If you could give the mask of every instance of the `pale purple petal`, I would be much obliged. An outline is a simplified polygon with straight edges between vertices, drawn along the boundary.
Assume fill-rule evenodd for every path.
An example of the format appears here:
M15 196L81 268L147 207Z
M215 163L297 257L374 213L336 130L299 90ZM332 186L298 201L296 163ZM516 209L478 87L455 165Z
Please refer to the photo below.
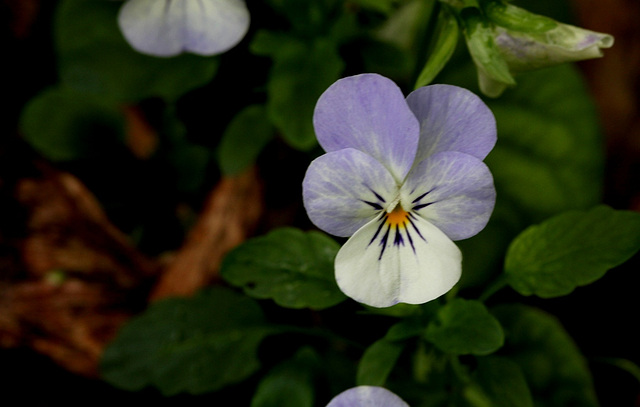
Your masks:
M183 52L189 52L202 55L212 55L224 52L237 44L246 34L249 24L249 13L243 0L129 0L121 7L118 17L118 22L124 36L133 48L142 53L157 56L174 56Z
M451 240L459 240L471 237L481 231L486 225L491 215L495 202L496 194L491 173L485 164L477 158L463 153L450 151L439 153L419 163L410 173L402 189L401 198L404 207L432 223L444 232Z
M385 388L374 386L359 386L347 390L334 397L326 407L408 407L410 406L395 394Z
M440 229L421 217L410 213L406 213L399 217L380 216L359 229L340 249L335 260L335 270L336 282L343 293L356 301L374 307L389 307L398 303L421 304L436 299L450 290L460 278L462 260L460 250Z
M491 111L477 95L465 89L451 85L432 85L417 89L407 97L407 103L420 122L420 141L415 161L419 162L431 155L444 151L459 151L476 157L483 160L494 146L497 139L495 119Z
M402 92L394 82L377 74L362 74L338 80L321 95L315 108L313 121L319 144L328 152L350 147L365 152L386 166L397 181L402 181L413 163L418 144L419 134L419 124L406 102Z
M398 188L391 174L377 160L358 150L349 148L321 155L310 164L303 181L303 195L304 205L308 215L312 222L321 229L333 235L345 237L350 236L357 230L386 208L398 193Z

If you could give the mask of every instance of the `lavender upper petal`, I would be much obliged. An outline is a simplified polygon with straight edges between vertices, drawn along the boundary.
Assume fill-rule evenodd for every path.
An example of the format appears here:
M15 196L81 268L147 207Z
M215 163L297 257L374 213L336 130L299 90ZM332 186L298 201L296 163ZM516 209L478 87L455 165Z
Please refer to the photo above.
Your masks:
M459 240L471 237L481 231L486 225L494 208L496 195L492 176L487 166L479 159L470 155L458 152L450 151L436 154L417 164L410 173L402 189L401 196L402 202L412 205L415 213L435 225L453 240Z
M393 178L386 168L372 157L358 150L348 148L322 155L311 163L305 175L303 182L303 199L305 208L309 217L313 223L321 229L333 235L345 237L350 236L374 217L390 202L394 199L398 189Z
M328 152L334 151L350 147L365 152L383 164L391 173L398 182L404 179L414 161L419 139L419 123L409 108L401 91L393 81L376 74L363 74L339 79L321 95L315 108L313 121L319 144Z
M157 56L174 56L183 52L190 52L202 55L213 55L223 52L236 45L246 34L249 23L249 13L243 0L135 0L129 0L121 7L118 17L118 22L124 36L133 48L142 53Z
M496 123L493 114L483 101L475 94L465 89L451 85L432 85L417 89L406 98L408 104L420 123L420 140L415 163L420 162L429 156L442 151L459 151L476 157L483 160L494 146L497 140Z
M334 397L326 407L408 407L410 406L395 394L385 388L374 386L358 386L347 390Z

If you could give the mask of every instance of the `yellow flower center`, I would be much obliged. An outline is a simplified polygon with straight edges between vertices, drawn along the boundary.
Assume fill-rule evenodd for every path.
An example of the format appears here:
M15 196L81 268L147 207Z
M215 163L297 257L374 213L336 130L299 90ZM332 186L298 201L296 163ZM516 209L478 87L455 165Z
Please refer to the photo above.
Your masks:
M386 215L386 223L393 227L397 226L400 227L405 227L409 216L408 212L404 210L400 204L397 204L393 210Z

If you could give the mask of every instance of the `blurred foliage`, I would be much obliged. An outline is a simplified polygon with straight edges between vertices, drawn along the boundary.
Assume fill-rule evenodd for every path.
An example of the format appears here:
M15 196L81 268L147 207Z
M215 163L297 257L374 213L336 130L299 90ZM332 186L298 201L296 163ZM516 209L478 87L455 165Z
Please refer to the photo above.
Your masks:
M111 104L104 102L101 98L80 93L71 89L63 87L57 87L46 90L30 101L23 111L21 121L21 125L26 139L37 150L42 154L55 161L64 161L97 156L119 148L124 150L125 120L121 111Z
M315 403L314 378L321 362L319 357L312 348L302 348L292 358L284 361L270 370L261 381L251 402L251 407L312 407Z
M586 361L572 340L557 319L543 311L523 305L503 305L492 310L503 325L509 339L501 354L518 364L523 371L533 395L536 406L554 407L577 405L586 407L598 405L592 386L592 381Z
M150 384L157 386L164 395L173 395L185 391L196 394L213 391L246 378L257 370L260 365L257 355L258 346L264 337L275 330L266 325L262 312L254 300L222 288L214 288L189 299L169 299L151 306L144 314L128 323L121 331L118 337L103 355L101 367L103 377L114 385L130 390L139 390Z
M271 123L268 119L264 105L252 105L247 107L235 116L226 129L223 135L217 152L218 160L221 170L224 174L231 175L236 174L247 168L255 162L260 152L271 139L275 136L275 131Z
M133 102L154 96L162 97L168 100L174 100L188 91L208 83L215 74L218 62L216 58L211 57L207 58L186 54L173 58L157 58L143 55L133 50L124 39L117 26L116 15L121 3L109 1L63 0L58 7L54 23L54 34L59 66L59 73L63 84L77 90L93 94L116 101Z
M477 383L477 387L471 387L485 394L491 405L497 407L533 407L533 399L524 375L520 367L514 362L507 358L490 356L492 357L479 358L478 363L478 367L473 376L474 382Z

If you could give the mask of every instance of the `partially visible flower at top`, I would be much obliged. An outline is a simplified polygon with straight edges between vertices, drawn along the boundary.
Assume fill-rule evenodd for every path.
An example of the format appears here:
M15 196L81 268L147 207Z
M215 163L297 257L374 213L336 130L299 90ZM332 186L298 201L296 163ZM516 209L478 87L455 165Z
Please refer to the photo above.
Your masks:
M514 85L513 74L524 71L537 69L561 63L601 57L603 54L601 49L612 47L614 40L611 35L591 31L570 25L560 23L550 18L532 13L499 0L484 0L483 5L483 15L476 9L471 8L463 9L461 14L465 23L465 34L467 45L478 71L479 82L481 91L488 96L497 97L509 86Z
M331 400L326 407L408 407L410 406L394 393L384 388L375 386L359 386L347 390L339 394Z
M153 56L170 57L185 52L208 56L225 52L236 45L245 35L248 29L250 17L244 0L127 0L119 10L118 21L122 33L131 46L139 52Z
M461 252L452 241L471 237L484 228L494 207L495 191L490 171L482 161L496 143L495 120L490 110L476 95L464 89L449 85L433 85L417 89L405 99L401 91L392 81L377 74L362 74L338 80L321 95L315 108L313 121L318 141L327 153L317 158L310 164L303 182L303 197L306 210L313 223L328 233L344 237L351 236L338 253L335 260L335 276L340 290L357 301L375 307L387 307L400 302L418 304L433 300L450 290L461 277Z

